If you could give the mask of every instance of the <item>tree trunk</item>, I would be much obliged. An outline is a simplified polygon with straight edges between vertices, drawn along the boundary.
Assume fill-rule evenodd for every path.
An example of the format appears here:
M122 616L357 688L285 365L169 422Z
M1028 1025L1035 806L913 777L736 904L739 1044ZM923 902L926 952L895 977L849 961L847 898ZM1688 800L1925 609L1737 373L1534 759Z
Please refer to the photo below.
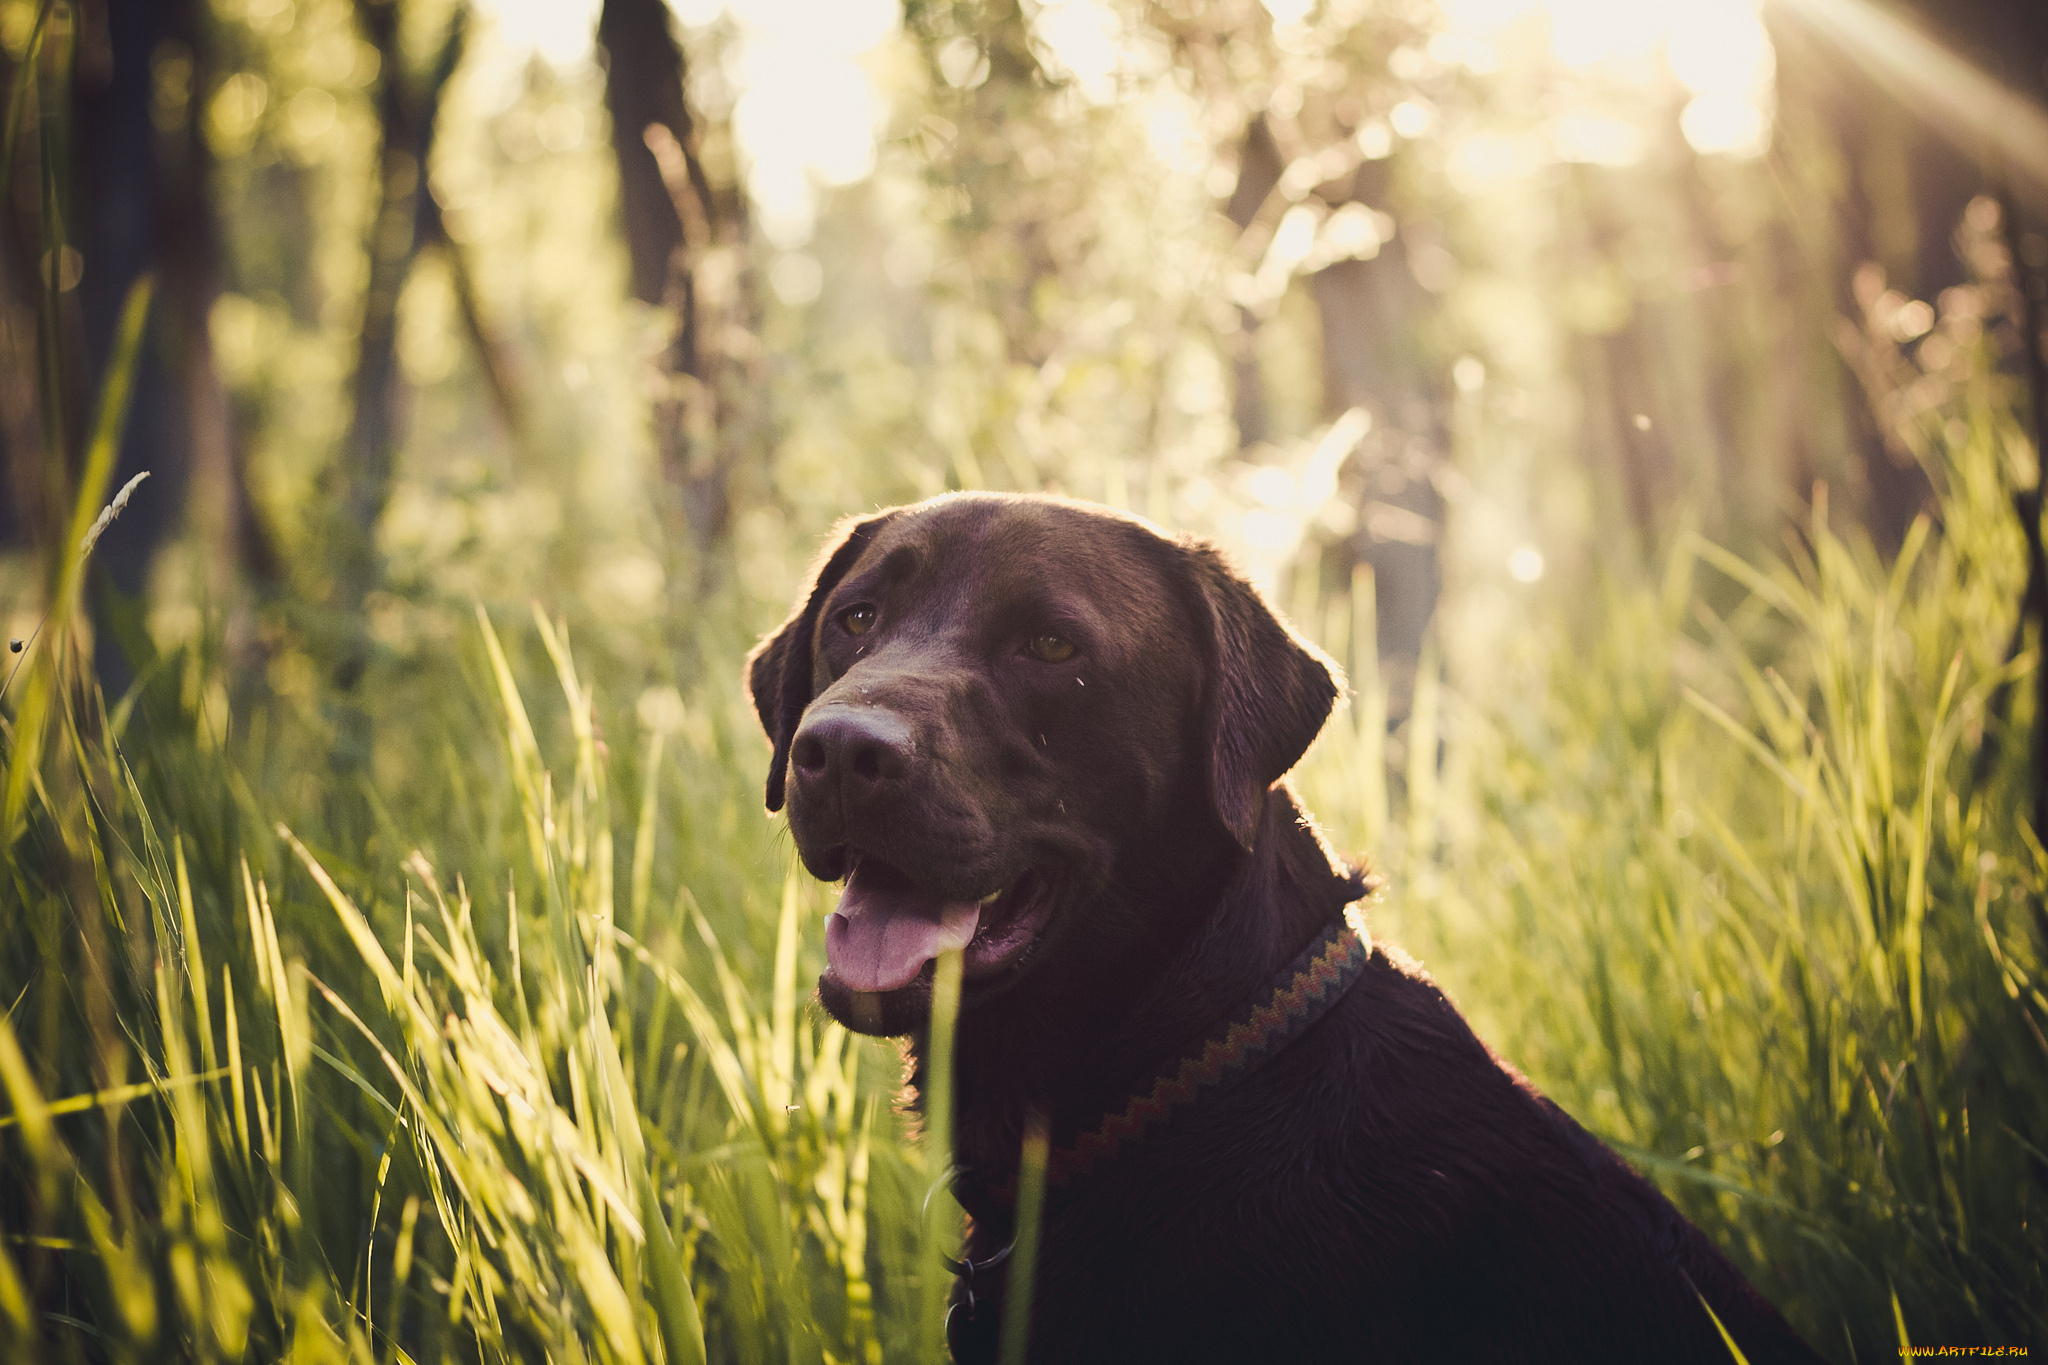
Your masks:
M684 225L645 134L650 125L663 125L681 148L690 149L693 131L684 96L684 60L664 0L604 0L598 23L597 40L607 59L606 104L612 123L612 141L619 174L622 225L631 263L633 297L655 306L667 301L671 266L676 251L685 245ZM709 189L691 158L691 177L700 203L709 203ZM678 342L686 339L690 318L679 319Z
M237 590L244 573L265 581L276 573L270 547L256 522L235 440L227 396L213 365L209 319L220 276L218 234L208 196L211 160L198 124L198 97L211 86L212 41L199 0L109 0L92 59L82 64L75 93L76 133L74 163L85 245L80 297L92 390L97 392L123 299L142 270L155 269L159 284L152 329L140 362L112 487L118 488L146 469L153 479L95 551L95 589L91 594L98 676L110 695L124 691L149 648L139 608L155 552L185 511L206 558L206 590L213 601L228 604L231 646L252 636Z
M57 556L49 549L61 539L70 511L70 488L85 441L89 368L80 290L86 245L76 222L73 86L82 67L90 89L105 84L108 61L104 7L54 7L39 24L41 39L32 72L14 71L15 80L33 81L7 183L4 283L7 301L0 313L9 371L5 411L13 526L24 542L42 551L46 592L56 589Z
M1257 352L1259 317L1254 308L1238 306L1239 329L1229 337L1232 378L1232 412L1241 451L1266 443L1272 436L1269 408ZM1285 162L1264 116L1254 116L1247 125L1240 147L1236 181L1223 212L1241 234L1259 214L1285 169Z
M153 0L106 0L96 24L89 24L74 87L73 173L84 262L79 291L91 393L99 391L125 298L134 282L155 264L160 187L151 119L152 61L163 31L163 8ZM159 343L164 334L159 315L139 359L111 488L117 489L146 469L153 479L95 551L89 601L94 627L96 669L105 690L118 697L133 679L136 657L148 650L135 603L143 593L150 561L173 524L186 489L187 452L171 421L174 396Z
M5 460L5 478L0 483L0 545L33 550L46 542L56 526L54 490L46 490L41 371L39 344L42 297L39 268L41 156L37 102L30 100L14 146L3 150L11 170L0 206L0 456ZM37 80L50 69L48 35L34 75L0 48L0 76L11 93L22 80Z
M343 697L337 729L336 764L357 769L369 762L369 715L353 696L369 664L372 651L365 613L365 601L383 577L375 532L389 496L403 421L404 392L396 356L396 315L400 295L422 241L433 204L424 184L441 94L461 55L466 9L458 8L424 87L415 90L406 79L397 0L355 0L359 27L380 58L378 204L369 242L370 273L363 304L351 421L338 462L336 606L341 632L333 678Z
M1355 463L1361 477L1356 530L1345 544L1352 559L1372 566L1379 653L1386 669L1390 718L1407 714L1414 674L1441 590L1438 538L1446 510L1434 478L1449 449L1441 375L1430 374L1420 358L1427 353L1417 334L1432 305L1409 266L1410 243L1406 230L1369 259L1341 261L1317 273L1308 281L1321 319L1325 415L1332 417L1353 407L1365 407L1376 420ZM1347 186L1351 198L1378 208L1390 200L1386 162L1366 161ZM1350 579L1351 563L1338 563L1344 582Z
M698 256L711 246L712 191L696 154L684 87L685 62L664 0L603 0L597 36L607 62L606 100L618 173L622 230L630 255L632 296L672 312L672 333L662 355L652 422L661 478L680 503L689 538L699 551L723 536L729 517L730 446L718 439L717 381L702 347L695 267Z

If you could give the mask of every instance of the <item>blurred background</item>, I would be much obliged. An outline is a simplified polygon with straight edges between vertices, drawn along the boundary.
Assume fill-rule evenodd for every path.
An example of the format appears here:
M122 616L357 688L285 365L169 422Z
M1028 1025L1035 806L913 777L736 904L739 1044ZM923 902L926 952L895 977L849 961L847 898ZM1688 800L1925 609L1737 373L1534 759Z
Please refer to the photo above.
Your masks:
M2048 857L2039 475L2048 235L2048 12L2033 0L0 0L0 607L8 639L0 910L0 1346L10 1359L938 1360L943 1144L897 1110L898 1057L805 1009L827 904L760 807L768 750L739 688L745 649L780 622L837 517L956 488L1062 491L1216 539L1349 674L1355 693L1298 774L1335 844L1389 874L1373 925L1423 958L1489 1042L1672 1193L1832 1360L1889 1356L1902 1343L2048 1344Z
M1922 421L1987 340L1992 370L2023 379L2018 298L2048 260L2040 209L2048 199L2048 21L2022 0L1913 8L1844 0L1747 0L1140 5L644 0L106 0L56 6L6 0L0 34L9 62L43 64L34 99L17 103L0 337L11 635L28 636L41 609L25 557L58 535L123 297L145 269L158 289L113 484L151 470L90 585L101 676L119 693L146 661L213 629L229 650L224 686L324 726L341 762L369 761L361 696L402 688L458 635L472 604L568 612L629 675L685 686L706 663L709 624L746 636L777 620L817 539L836 515L955 488L1059 489L1221 538L1284 603L1322 608L1367 568L1395 719L1431 628L1473 686L1526 600L1653 564L1680 529L1765 546L1824 481L1832 517L1890 550L1930 499ZM44 341L60 349L61 379L37 382ZM63 244L43 246L46 194ZM62 291L44 317L38 271Z

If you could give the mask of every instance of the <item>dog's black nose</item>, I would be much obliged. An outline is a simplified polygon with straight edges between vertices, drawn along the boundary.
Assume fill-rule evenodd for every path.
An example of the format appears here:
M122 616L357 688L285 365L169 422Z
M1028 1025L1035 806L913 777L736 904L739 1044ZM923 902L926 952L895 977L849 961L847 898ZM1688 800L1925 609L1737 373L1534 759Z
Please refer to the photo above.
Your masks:
M880 785L899 781L908 776L915 745L909 724L884 710L826 706L807 716L798 729L791 748L791 762L799 784L811 788L839 787L851 799Z

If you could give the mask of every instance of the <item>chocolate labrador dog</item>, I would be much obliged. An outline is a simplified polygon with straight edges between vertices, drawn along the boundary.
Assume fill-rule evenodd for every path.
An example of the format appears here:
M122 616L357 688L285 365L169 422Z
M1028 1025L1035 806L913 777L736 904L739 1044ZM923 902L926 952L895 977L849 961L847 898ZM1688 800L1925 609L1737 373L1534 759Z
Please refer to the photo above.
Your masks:
M1651 1186L1487 1049L1419 966L1362 935L1363 873L1335 861L1283 778L1319 732L1342 688L1331 662L1294 634L1214 549L1099 507L1048 497L961 493L843 523L793 615L749 660L750 694L774 746L766 805L784 807L804 866L845 889L827 925L821 1005L857 1031L908 1035L921 1058L936 958L960 948L964 975L956 1045L958 1193L972 1220L947 1331L958 1359L992 1360L1001 1319L1021 1143L1028 1123L1049 1124L1051 1151L1029 1324L1031 1359L1050 1362L1729 1361L1722 1326L1752 1363L1818 1360L1736 1269Z

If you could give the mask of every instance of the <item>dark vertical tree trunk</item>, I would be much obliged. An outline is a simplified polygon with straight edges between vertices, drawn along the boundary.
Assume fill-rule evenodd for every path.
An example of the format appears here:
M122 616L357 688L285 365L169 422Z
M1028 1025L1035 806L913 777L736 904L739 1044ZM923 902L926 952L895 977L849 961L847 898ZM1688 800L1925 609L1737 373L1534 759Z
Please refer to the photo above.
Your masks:
M360 615L363 601L378 579L374 532L388 496L402 401L395 347L397 305L416 247L416 200L423 171L421 130L414 101L407 87L396 0L358 0L355 11L365 38L378 53L380 77L378 110L381 144L377 167L377 211L370 228L369 274L362 306L351 418L339 471L340 497L345 524L338 605L351 619ZM367 662L367 637L346 648L337 680L344 690L353 690Z
M1240 449L1248 449L1271 439L1271 425L1266 392L1257 354L1258 316L1252 308L1238 307L1239 328L1230 338L1233 414ZM1284 159L1264 116L1252 118L1241 141L1237 179L1223 212L1242 234L1259 214L1284 171Z
M351 419L339 460L335 606L342 631L333 677L344 698L338 715L336 762L347 769L367 764L370 738L368 714L354 696L372 657L364 604L383 576L375 533L389 496L403 423L404 392L395 351L398 300L434 212L425 181L441 94L461 55L466 9L457 7L441 49L422 87L413 87L401 43L399 0L355 0L359 27L380 58L378 204L369 241L370 272L363 303Z
M282 568L250 495L245 450L227 392L214 362L209 319L222 287L223 267L220 229L211 199L214 164L199 122L200 94L212 87L216 63L216 39L204 0L163 0L163 37L156 60L190 71L184 99L160 104L157 114L159 321L165 361L182 419L175 425L186 443L191 493L187 501L189 529L204 553L208 592L230 605L230 652L240 653L248 629L238 590L245 584L262 590L275 584Z
M692 147L693 126L685 104L683 56L664 0L604 0L596 36L606 58L606 105L612 122L611 137L619 175L620 213L631 264L631 294L651 306L666 302L674 253L685 245L684 225L645 134L650 125L662 125L683 149ZM694 164L692 178L701 203L709 203L709 191ZM688 345L689 317L679 319L678 341Z
M74 90L74 173L83 265L79 291L91 392L99 391L123 303L134 282L154 264L158 219L158 180L151 115L151 62L162 33L162 10L156 0L107 0L99 16L104 27L91 35L91 58L81 61ZM103 538L94 555L95 584L89 594L95 629L96 665L103 686L115 696L126 689L143 639L133 602L141 595L153 553L172 525L185 488L186 452L170 419L172 393L163 362L160 326L143 346L111 487L115 490L146 469L154 481L134 499L115 530Z
M607 62L606 100L618 173L622 230L630 255L632 296L671 311L673 331L659 363L662 373L651 421L663 481L680 502L686 529L700 550L723 536L729 517L730 446L717 438L719 386L703 349L694 262L711 244L712 193L697 156L684 87L685 63L665 0L603 0L597 38Z
M219 289L219 246L208 194L210 159L198 122L200 99L211 84L213 47L200 0L107 0L102 51L81 68L76 94L76 172L85 246L85 273L79 289L86 350L97 391L123 300L142 271L153 268L159 281L152 330L142 355L112 488L147 470L153 477L95 552L94 614L97 672L109 694L124 691L149 646L139 607L153 556L185 510L207 559L209 595L230 607L230 634L239 641L250 634L235 610L237 584L245 570L267 579L274 565L248 499L224 390L213 365L208 318Z
M1434 479L1450 445L1443 420L1445 383L1425 367L1417 329L1432 307L1410 264L1412 223L1370 259L1340 261L1318 273L1310 282L1321 320L1326 417L1360 406L1374 415L1374 427L1354 461L1359 473L1358 528L1346 544L1352 559L1372 566L1379 652L1388 665L1390 714L1406 714L1414 665L1418 662L1441 589L1438 539L1430 530L1442 526L1445 508ZM1359 166L1347 187L1326 187L1325 197L1338 204L1347 197L1377 208L1389 197L1389 163L1369 161ZM1349 580L1351 563L1333 565Z
M38 101L30 99L14 146L3 150L10 171L0 208L0 452L5 458L5 479L0 485L0 544L30 549L44 543L55 528L54 491L46 490L45 434L42 410L42 367L39 350L43 301L40 269L41 139ZM16 63L0 48L0 65L10 97L20 81L40 81L51 68L53 44L46 29L40 55Z
M1438 541L1422 528L1442 526L1445 508L1435 482L1436 467L1448 453L1448 436L1441 425L1442 401L1416 358L1423 353L1414 333L1425 302L1406 263L1406 245L1398 238L1370 260L1340 261L1312 280L1322 322L1326 416L1362 406L1374 415L1375 424L1356 460L1361 474L1358 527L1348 543L1353 558L1374 568L1378 649L1391 666L1389 677L1399 684L1419 657L1441 588ZM1407 711L1403 688L1389 700L1396 715ZM1387 507L1413 516L1389 515Z
M1374 427L1353 459L1358 499L1357 529L1321 567L1333 588L1350 583L1356 563L1373 567L1377 652L1388 666L1391 713L1406 714L1410 685L1441 587L1436 534L1445 510L1433 478L1449 444L1442 420L1441 384L1422 366L1416 331L1429 303L1408 264L1406 238L1398 237L1370 260L1342 260L1319 270L1305 282L1320 319L1322 404L1326 418L1359 406L1373 415ZM1258 115L1248 126L1241 144L1237 182L1223 213L1245 234L1276 222L1286 206L1277 191L1290 157L1266 117ZM1270 418L1256 351L1260 318L1252 308L1240 308L1240 328L1232 339L1233 412L1242 449L1271 439ZM1315 191L1332 208L1353 200L1376 207L1389 199L1386 164L1354 161L1353 168Z
M89 388L84 319L78 288L82 280L84 243L78 224L73 89L81 67L90 84L103 84L108 60L104 8L59 6L51 8L35 86L35 157L16 163L21 172L34 167L35 197L25 243L35 329L36 399L42 460L38 476L38 544L47 547L61 542L85 437ZM60 565L56 553L43 555L46 591L54 592Z

